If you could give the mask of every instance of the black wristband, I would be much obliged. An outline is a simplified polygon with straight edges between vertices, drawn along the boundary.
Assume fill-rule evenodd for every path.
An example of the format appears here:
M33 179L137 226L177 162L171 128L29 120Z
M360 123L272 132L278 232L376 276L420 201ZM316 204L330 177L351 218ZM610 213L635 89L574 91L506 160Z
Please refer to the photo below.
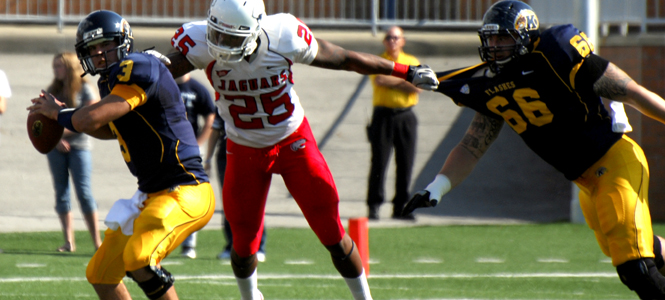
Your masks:
M60 110L59 114L58 112L57 122L64 127L73 132L79 133L78 132L74 127L72 123L72 117L74 113L78 110L78 108L74 109L75 108L67 108Z

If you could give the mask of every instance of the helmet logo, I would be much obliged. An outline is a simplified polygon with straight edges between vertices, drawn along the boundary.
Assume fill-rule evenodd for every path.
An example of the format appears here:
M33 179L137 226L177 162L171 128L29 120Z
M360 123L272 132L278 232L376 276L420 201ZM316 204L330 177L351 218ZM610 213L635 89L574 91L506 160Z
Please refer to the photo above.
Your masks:
M121 32L127 33L127 36L131 38L132 36L133 35L128 22L123 18L120 25L121 29Z
M539 26L539 22L537 16L533 11L529 10L521 10L517 16L515 20L514 27L517 30L521 30L523 29L529 31L533 30L537 30Z

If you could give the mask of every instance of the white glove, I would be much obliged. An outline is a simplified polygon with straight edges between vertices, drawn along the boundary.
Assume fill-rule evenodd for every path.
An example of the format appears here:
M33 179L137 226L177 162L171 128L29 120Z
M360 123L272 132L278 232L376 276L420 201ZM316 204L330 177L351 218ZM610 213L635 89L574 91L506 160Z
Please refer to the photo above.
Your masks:
M428 185L425 189L416 193L406 204L402 212L402 216L412 213L416 208L425 207L432 207L436 206L441 199L451 188L451 183L448 177L442 174L438 174L435 178L435 180Z
M439 84L439 82L435 72L427 65L421 65L417 66L409 66L409 71L408 69L406 80L410 82L415 86L422 89L429 90L436 90Z
M168 66L169 65L171 65L171 63L170 59L156 50L152 49L147 49L142 52L156 57L157 58L164 64Z

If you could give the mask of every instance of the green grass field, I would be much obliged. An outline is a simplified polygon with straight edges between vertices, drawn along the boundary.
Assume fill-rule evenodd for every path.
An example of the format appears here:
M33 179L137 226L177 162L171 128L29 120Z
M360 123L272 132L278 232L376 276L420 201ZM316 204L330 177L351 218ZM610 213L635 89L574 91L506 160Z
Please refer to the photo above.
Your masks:
M639 299L621 283L612 265L597 246L592 232L586 225L562 224L540 225L472 226L450 226L395 228L371 228L369 233L370 255L370 271L369 282L373 299ZM95 293L85 279L85 267L94 250L86 232L76 232L78 252L62 254L54 251L62 242L61 232L39 232L35 233L0 233L0 246L4 251L0 256L0 299L96 299ZM309 229L268 228L267 261L259 265L259 286L266 299L353 299L344 282L333 267L327 252ZM204 230L199 233L198 258L194 260L181 258L178 250L162 264L176 276L176 287L181 299L239 299L239 295L229 263L215 258L224 243L221 231ZM125 280L132 295L137 299L147 299L131 279ZM654 225L654 232L665 234L665 225Z

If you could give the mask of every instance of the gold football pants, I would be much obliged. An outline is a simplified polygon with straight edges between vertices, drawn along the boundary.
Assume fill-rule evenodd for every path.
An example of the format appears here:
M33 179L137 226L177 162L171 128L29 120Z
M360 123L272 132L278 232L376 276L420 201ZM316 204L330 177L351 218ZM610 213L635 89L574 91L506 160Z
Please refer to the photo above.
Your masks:
M215 204L215 200L212 188L208 182L197 185L188 185L149 194L140 214L134 222L134 230L133 235L129 236L124 235L119 227L116 231L107 228L102 244L90 261L87 267L86 274L88 281L93 284L117 284L121 282L127 271L134 271L143 267L156 265L183 242L189 235L203 228L213 216Z
M574 181L580 189L579 197L582 210L588 225L594 232L600 247L605 255L611 257L613 266L617 266L627 261L648 257L654 257L653 248L653 234L648 201L649 170L647 162L641 147L631 139L624 135L622 139L616 142L604 156L592 166L578 179Z

